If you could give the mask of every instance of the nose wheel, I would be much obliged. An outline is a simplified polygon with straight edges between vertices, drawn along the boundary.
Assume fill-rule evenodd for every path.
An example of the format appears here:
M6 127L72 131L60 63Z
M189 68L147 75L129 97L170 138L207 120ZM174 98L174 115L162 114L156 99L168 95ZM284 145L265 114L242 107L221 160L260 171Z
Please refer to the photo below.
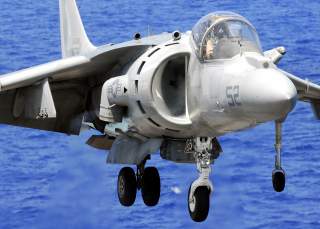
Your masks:
M201 222L205 220L207 217L209 212L210 204L210 190L205 186L201 186L197 187L192 196L190 193L191 187L190 185L188 196L189 196L188 206L189 212L189 213L192 219L197 222Z
M281 192L284 190L285 186L286 179L285 178L285 173L281 166L281 156L282 136L282 122L280 121L276 121L275 126L276 130L276 134L275 141L276 139L275 148L276 152L275 161L275 168L272 173L272 181L273 187L276 192Z

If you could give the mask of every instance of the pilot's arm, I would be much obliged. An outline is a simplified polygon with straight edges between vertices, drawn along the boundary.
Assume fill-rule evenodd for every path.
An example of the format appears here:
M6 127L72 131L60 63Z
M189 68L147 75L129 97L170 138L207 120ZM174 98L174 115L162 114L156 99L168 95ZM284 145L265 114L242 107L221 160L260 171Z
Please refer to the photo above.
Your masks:
M211 39L208 39L206 46L205 59L212 59L213 55L213 50L214 46L213 48L213 43Z

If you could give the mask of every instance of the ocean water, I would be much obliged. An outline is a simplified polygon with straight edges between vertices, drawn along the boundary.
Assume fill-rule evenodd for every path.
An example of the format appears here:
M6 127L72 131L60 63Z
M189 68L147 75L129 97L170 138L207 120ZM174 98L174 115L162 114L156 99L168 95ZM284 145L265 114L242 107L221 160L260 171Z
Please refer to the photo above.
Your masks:
M283 165L287 174L286 190L282 193L275 193L272 188L271 173L274 163L274 123L266 123L254 129L227 135L220 138L224 152L214 164L212 178L216 189L211 200L211 209L207 220L199 224L192 222L187 211L187 193L189 185L198 176L194 165L175 164L161 159L157 153L148 164L157 166L162 179L162 191L159 205L153 208L145 207L139 193L134 207L124 208L118 203L116 191L117 176L120 166L105 164L106 153L89 147L84 143L95 131L85 132L79 136L74 136L0 125L0 228L260 228L291 228L320 228L320 122L315 120L308 104L299 103L289 116L284 126L283 145ZM183 31L190 30L199 18L212 11L229 10L244 15L257 27L264 50L282 45L287 48L287 54L281 62L280 67L297 75L320 83L320 2L303 0L263 1L226 0L222 1L198 1L110 0L78 0L82 17L89 36L94 44L114 43L131 39L135 31L147 35L148 28L151 33L179 30ZM0 0L0 74L6 73L60 58L60 45L58 0L44 0L40 1L28 0Z

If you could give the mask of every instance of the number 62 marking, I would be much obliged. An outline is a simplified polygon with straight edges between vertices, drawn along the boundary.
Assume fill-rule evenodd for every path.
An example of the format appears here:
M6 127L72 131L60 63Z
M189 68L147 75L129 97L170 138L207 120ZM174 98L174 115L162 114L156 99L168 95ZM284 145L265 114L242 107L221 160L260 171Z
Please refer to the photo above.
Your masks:
M228 105L233 107L236 106L241 106L240 97L240 89L239 85L234 85L236 86L227 86L226 89L226 95L228 103Z

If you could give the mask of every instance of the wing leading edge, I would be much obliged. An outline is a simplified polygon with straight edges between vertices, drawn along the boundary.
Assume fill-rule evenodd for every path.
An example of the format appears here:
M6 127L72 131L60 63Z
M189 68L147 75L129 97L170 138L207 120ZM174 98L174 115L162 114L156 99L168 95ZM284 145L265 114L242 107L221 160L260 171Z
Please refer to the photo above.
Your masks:
M311 82L307 80L304 80L285 71L282 71L293 83L296 87L299 98L302 101L311 103L312 108L317 119L320 119L320 86Z
M51 62L41 65L33 67L19 71L11 73L1 76L0 81L0 92L19 88L29 86L34 84L40 81L54 76L62 73L71 72L90 62L90 60L83 56L75 56L77 57L72 57Z
M309 102L311 105L314 112L315 117L320 120L320 86L311 82L307 80L304 80L292 74L287 72L280 69L279 69L282 73L286 75L293 83L296 87L298 96L300 101ZM279 62L283 57L286 53L286 49L283 47L278 47L264 52L264 55L270 59L274 64L278 64Z

